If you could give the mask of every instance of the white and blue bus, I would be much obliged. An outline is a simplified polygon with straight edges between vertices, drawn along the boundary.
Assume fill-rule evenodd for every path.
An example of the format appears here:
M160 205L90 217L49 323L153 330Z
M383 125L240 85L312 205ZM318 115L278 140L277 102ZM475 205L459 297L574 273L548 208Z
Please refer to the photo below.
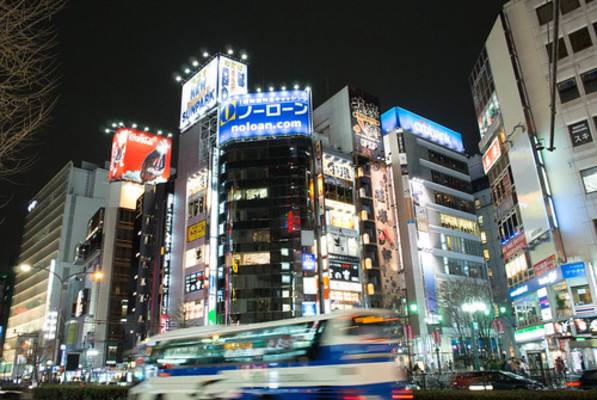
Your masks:
M129 390L129 400L214 399L339 399L350 400L413 399L412 391L407 390L407 376L405 366L397 362L395 337L402 331L398 322L386 310L354 309L316 316L237 326L209 326L183 329L154 336L144 343L149 354L144 367L150 376Z

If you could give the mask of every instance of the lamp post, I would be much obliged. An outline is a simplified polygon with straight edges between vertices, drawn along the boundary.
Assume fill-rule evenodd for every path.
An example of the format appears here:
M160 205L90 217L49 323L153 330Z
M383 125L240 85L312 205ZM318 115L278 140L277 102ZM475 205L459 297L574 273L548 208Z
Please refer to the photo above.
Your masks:
M92 271L81 271L70 274L63 278L55 272L47 267L34 268L27 264L20 265L20 271L27 272L32 270L39 271L46 271L54 276L60 283L60 288L58 302L58 306L54 342L54 348L53 361L56 361L58 356L59 340L59 336L61 320L61 310L63 291L64 284L74 277L80 275L92 274L94 280L100 280L103 278L103 274L100 270Z
M477 337L475 327L475 313L480 311L487 312L487 306L484 302L480 301L475 301L475 299L471 297L470 301L465 301L462 307L462 311L470 313L471 317L471 345L473 352L473 361L475 370L480 370L480 361L479 361Z

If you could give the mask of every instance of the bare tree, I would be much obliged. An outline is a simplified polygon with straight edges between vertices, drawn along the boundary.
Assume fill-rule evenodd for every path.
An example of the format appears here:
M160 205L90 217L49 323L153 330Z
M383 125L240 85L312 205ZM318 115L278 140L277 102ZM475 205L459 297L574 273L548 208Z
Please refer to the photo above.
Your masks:
M202 319L191 319L185 303L179 302L172 306L171 310L168 315L169 319L168 324L170 330L180 329L189 327L198 326L202 325Z
M492 308L492 300L488 284L471 280L463 277L459 277L448 280L445 280L440 283L437 290L437 296L438 304L443 310L443 314L447 321L454 329L458 335L461 347L464 348L464 339L471 336L471 323L473 317L477 323L477 332L479 339L481 339L486 349L490 349L490 344L492 324L494 318ZM474 312L474 315L468 312L463 311L463 305L473 301L482 302L487 306L487 312Z
M58 42L56 29L50 19L65 7L67 0L10 0L0 2L0 171L0 180L25 170L33 164L34 158L25 154L24 150L33 144L35 135L48 120L57 98L54 93L58 82L56 48Z

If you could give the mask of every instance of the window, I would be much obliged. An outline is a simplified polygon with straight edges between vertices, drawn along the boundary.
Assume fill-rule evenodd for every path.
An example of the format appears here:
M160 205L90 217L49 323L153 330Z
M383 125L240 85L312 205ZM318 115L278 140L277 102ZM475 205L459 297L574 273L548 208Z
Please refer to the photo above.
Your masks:
M561 103L565 103L571 101L580 97L580 95L575 78L571 78L561 82L557 84Z
M581 51L593 45L589 34L588 27L583 28L578 30L570 34L569 37L572 49L574 53Z
M474 201L475 209L479 209L481 208L481 204L479 199L475 199Z
M481 242L482 244L486 244L487 243L487 239L486 232L482 231L480 234Z
M541 25L543 25L553 20L553 2L549 2L537 8L536 7L536 11L540 26Z
M581 79L583 84L584 90L586 94L592 93L597 91L597 68L592 70L591 70L582 74L581 75Z
M482 226L484 222L483 221L483 216L481 215L479 216L478 217L478 223L481 227Z
M597 167L594 167L580 171L583 182L584 187L587 194L593 193L597 191Z
M571 287L571 290L574 304L576 307L585 305L589 305L593 302L590 289L588 284L583 285Z
M568 54L569 54L567 49L566 44L563 38L558 39L558 60L560 60L568 56ZM552 43L548 43L547 45L546 43L546 48L548 55L550 64L552 61Z
M568 13L580 7L580 3L579 0L560 0L560 10L563 15Z
M483 256L488 262L490 259L490 254L488 249L484 249L483 252Z

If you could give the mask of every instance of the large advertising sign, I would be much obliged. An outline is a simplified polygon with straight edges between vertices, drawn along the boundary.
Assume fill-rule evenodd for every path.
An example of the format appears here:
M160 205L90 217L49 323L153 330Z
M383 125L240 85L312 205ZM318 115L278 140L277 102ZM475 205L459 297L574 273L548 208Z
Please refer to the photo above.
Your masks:
M180 130L185 130L196 122L207 112L216 106L218 102L224 101L229 97L233 95L247 93L247 65L221 55L214 58L203 68L183 84L182 91L180 126Z
M311 135L311 97L309 91L288 91L245 94L232 97L222 103L219 114L219 130L218 141L220 145L232 140L296 134Z
M427 139L439 144L460 152L464 152L464 147L461 134L454 131L441 125L426 119L402 108L398 107L394 107L386 112L381 116L382 129L384 134L392 131L397 128L401 128L410 131L416 135Z
M122 128L117 130L113 138L109 176L109 181L122 180L145 184L155 184L167 181L170 175L171 152L172 144L170 139L142 131L128 128Z
M543 191L534 157L533 158L534 149L529 134L525 130L514 143L508 153L519 205L527 243L532 243L534 239L551 229Z
M373 158L381 160L385 158L381 131L380 112L379 100L375 97L352 87L349 87L350 119L353 135L354 152L369 156Z
M502 251L504 260L507 260L515 254L522 250L523 248L527 246L527 242L524 234L520 234L510 239L507 243L502 246Z

